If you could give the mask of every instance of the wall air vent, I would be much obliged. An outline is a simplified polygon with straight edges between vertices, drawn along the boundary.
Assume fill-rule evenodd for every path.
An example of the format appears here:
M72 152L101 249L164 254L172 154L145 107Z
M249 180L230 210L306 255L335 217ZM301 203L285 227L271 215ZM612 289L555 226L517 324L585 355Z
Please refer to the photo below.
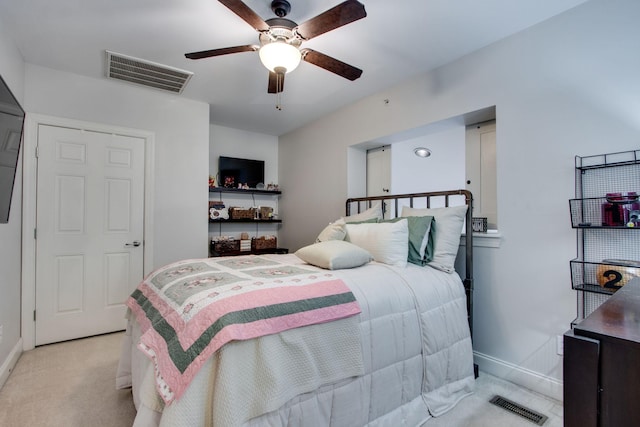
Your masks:
M106 73L107 77L126 81L175 93L181 93L192 76L192 72L186 71L144 60L127 56L106 50Z

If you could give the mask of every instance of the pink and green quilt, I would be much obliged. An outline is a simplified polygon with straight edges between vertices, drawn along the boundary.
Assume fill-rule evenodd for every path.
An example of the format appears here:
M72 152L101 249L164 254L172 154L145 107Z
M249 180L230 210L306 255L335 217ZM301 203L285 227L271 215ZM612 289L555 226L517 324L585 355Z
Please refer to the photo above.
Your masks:
M353 294L345 283L330 271L321 270L302 264L291 265L278 262L271 257L247 256L185 260L168 265L151 273L137 288L128 299L127 304L141 326L142 332L139 347L155 364L157 389L167 405L182 396L189 383L209 357L225 344L235 340L246 340L291 329L340 319L360 313L360 308Z

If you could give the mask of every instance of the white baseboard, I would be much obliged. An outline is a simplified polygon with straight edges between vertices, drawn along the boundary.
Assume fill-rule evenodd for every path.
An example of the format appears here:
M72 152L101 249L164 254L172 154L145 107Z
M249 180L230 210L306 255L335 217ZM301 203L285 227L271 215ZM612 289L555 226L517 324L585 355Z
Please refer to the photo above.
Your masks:
M4 362L0 367L0 389L3 387L10 374L14 368L22 352L22 348L23 344L22 342L22 338L20 338L12 350L7 358Z
M563 383L555 378L549 377L541 374L478 352L474 352L474 361L478 365L480 370L497 377L513 383L562 402L563 400Z

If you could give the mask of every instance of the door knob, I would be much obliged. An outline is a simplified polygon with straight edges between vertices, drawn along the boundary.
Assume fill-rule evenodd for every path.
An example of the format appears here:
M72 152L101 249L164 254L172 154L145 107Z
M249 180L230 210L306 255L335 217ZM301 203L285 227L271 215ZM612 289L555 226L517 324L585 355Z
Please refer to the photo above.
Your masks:
M131 246L136 247L140 246L141 242L137 241L133 241L132 243L126 243L125 245L126 247L130 247Z

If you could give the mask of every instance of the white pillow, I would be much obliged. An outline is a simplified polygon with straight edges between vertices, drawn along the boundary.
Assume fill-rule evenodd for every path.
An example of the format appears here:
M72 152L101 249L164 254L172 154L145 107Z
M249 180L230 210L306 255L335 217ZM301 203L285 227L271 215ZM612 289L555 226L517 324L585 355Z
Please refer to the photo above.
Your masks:
M426 264L438 269L450 273L454 272L454 265L460 243L460 239L467 209L467 205L442 208L420 209L403 206L401 216L405 217L412 216L422 216L429 215L434 217L435 223L434 255L432 260Z
M387 223L374 223L346 224L347 235L344 239L368 251L372 255L374 260L379 262L406 268L408 255L408 221L404 220Z
M369 262L374 258L367 251L351 243L340 240L330 240L317 243L301 248L294 254L309 264L331 270L351 268L360 266Z
M380 201L378 201L370 208L360 213L352 215L347 216L342 218L344 221L348 223L365 221L375 219L380 221L383 217L382 210L382 206Z
M342 218L326 226L317 237L316 242L322 242L332 240L344 240L346 235L345 222Z

